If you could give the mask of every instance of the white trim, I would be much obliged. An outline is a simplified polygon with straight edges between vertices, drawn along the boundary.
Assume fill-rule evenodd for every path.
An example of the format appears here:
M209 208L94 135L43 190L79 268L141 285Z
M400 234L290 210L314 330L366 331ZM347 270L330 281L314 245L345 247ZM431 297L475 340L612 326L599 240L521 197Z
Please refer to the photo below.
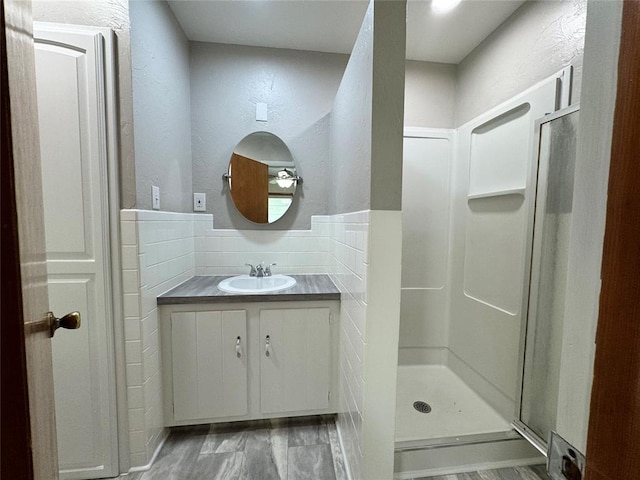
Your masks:
M345 472L348 480L353 480L351 472L351 467L350 467L346 453L345 447L341 430L340 423L337 418L335 424L339 442L341 450L343 454L343 458L344 462Z
M150 470L152 466L155 462L168 437L169 431L165 428L163 431L163 437L160 441L149 463L143 466L133 467L129 468L127 474L139 472L144 472Z
M505 468L509 468L536 465L542 464L541 457L535 457L537 458L520 459L492 462L486 462L461 466L440 468L407 472L394 474L394 480L408 480L425 477L450 475L464 473Z

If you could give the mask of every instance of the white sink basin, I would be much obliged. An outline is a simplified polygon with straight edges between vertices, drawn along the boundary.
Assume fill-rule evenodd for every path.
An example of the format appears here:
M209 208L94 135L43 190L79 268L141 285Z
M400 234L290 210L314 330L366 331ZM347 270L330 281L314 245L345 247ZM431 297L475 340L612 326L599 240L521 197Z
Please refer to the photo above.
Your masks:
M297 282L294 278L284 275L274 275L267 277L252 277L248 275L240 275L234 277L228 278L222 281L218 284L218 289L225 292L232 293L265 293L281 291L295 286Z

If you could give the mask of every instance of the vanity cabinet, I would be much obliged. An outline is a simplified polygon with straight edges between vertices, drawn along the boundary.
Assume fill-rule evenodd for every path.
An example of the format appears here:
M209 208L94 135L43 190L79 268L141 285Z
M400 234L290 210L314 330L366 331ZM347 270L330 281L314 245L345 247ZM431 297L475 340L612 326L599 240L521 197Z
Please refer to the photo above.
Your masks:
M172 361L173 397L173 417L177 420L197 419L215 417L245 415L248 409L247 396L246 311L240 310L234 311L177 312L170 314L170 326Z
M299 301L232 304L164 305L160 308L162 349L165 425L169 426L333 413L337 411L336 395L338 358L337 345L339 301Z

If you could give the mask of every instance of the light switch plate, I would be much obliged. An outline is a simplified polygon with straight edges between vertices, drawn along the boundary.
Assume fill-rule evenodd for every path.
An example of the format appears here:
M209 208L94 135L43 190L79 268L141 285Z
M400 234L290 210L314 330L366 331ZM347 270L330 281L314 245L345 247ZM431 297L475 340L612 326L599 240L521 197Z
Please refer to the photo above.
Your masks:
M152 209L157 210L161 209L160 208L160 192L159 187L155 186L152 186Z
M266 103L256 103L256 121L261 121L265 122L268 120L267 105Z
M194 193L193 196L194 205L193 206L193 210L197 212L202 212L206 211L206 194L204 193Z

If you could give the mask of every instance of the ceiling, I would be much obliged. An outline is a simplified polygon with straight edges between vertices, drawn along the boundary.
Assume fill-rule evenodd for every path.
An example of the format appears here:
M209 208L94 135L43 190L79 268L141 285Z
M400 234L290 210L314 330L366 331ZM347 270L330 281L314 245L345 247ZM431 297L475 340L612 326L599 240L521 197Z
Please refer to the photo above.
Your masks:
M198 41L350 54L368 4L368 0L169 0L169 4L186 35L191 41ZM465 0L451 12L438 15L431 11L430 0L409 0L407 10L407 59L457 64L526 0Z

